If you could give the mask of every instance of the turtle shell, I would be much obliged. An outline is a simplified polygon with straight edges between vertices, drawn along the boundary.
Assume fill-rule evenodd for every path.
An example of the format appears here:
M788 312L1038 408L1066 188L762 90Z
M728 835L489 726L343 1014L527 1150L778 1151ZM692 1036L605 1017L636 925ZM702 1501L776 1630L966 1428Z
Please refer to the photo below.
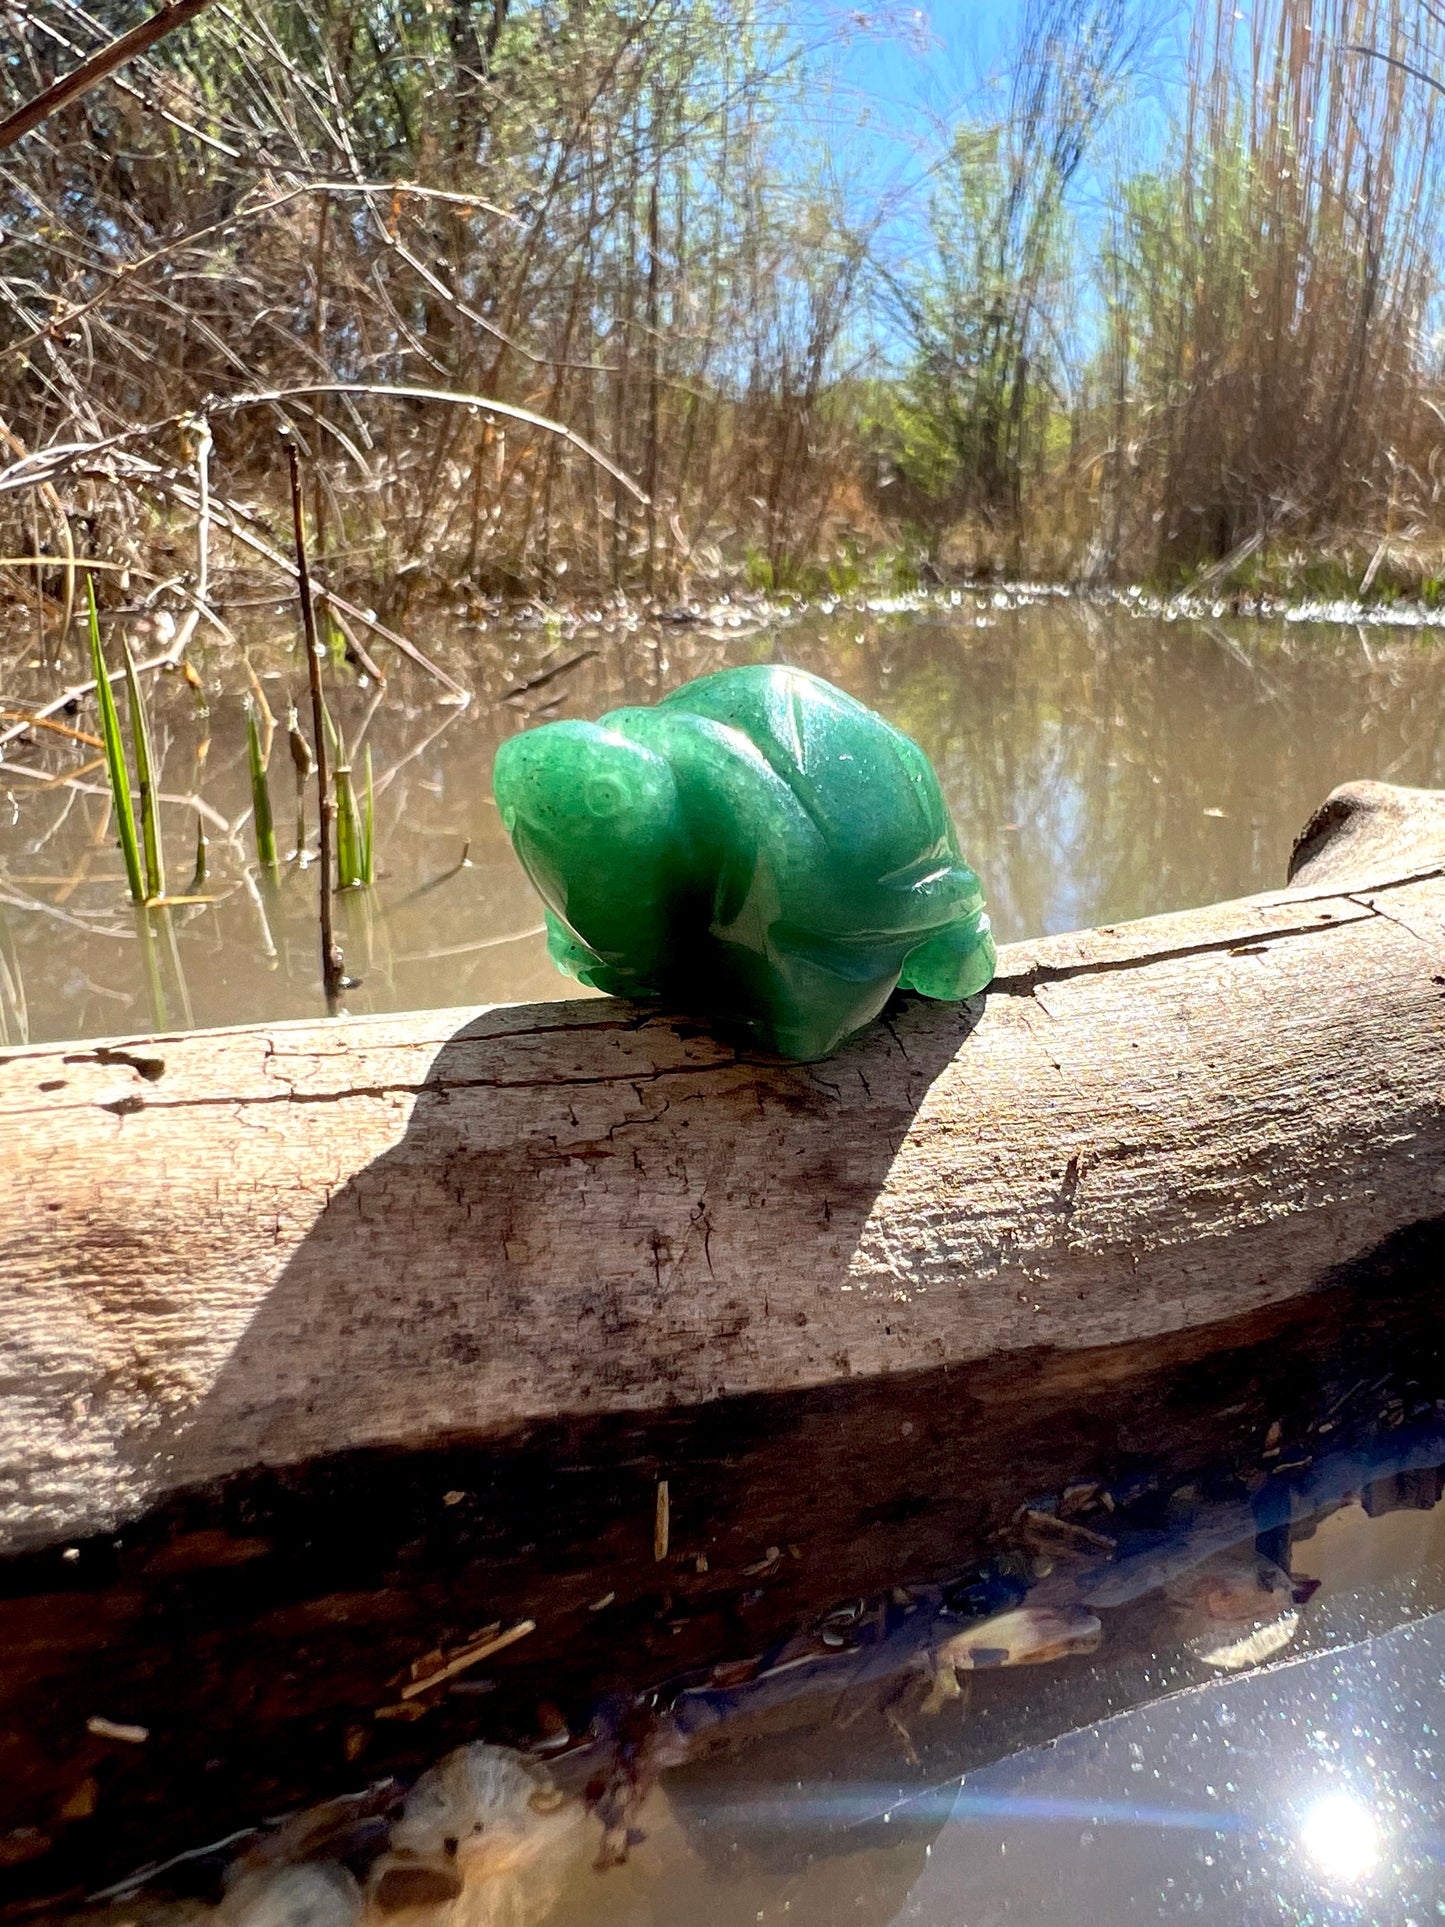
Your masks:
M497 802L520 857L548 906L553 960L578 979L614 994L656 997L711 1022L734 1040L800 1060L822 1057L875 1016L899 984L932 997L959 998L983 989L996 956L978 879L962 857L935 772L923 750L879 716L815 675L776 665L755 665L723 671L687 684L655 706L614 711L595 724L548 724L502 746L493 776Z

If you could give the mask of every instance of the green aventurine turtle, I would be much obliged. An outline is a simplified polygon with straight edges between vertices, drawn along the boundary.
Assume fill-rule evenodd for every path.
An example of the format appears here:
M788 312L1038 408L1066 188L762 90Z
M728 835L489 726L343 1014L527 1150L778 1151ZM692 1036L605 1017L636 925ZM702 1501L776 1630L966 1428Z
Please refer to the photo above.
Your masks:
M619 997L656 999L709 1022L733 1041L802 1061L822 1058L877 1015L898 985L937 999L963 999L987 986L996 953L978 878L963 860L935 772L923 750L877 715L816 676L783 666L733 668L690 682L654 706L617 709L596 723L557 721L511 739L498 751L494 771L495 799L520 860L546 903L550 954L560 970Z

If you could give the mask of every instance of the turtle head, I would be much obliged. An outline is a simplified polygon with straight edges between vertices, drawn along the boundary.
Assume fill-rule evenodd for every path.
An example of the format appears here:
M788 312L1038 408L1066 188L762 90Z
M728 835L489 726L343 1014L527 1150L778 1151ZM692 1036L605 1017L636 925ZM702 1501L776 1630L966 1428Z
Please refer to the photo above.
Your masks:
M661 933L685 838L674 774L665 759L604 724L567 721L541 726L509 740L497 751L492 784L502 820L526 871L550 909L600 958L646 971Z

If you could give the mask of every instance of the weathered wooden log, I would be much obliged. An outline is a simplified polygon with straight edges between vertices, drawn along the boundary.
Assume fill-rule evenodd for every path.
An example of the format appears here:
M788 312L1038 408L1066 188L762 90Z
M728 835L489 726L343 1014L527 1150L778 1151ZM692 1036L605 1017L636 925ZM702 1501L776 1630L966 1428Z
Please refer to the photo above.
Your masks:
M1404 1225L1445 1215L1445 837L1437 796L1358 785L1307 833L1295 887L1234 903L1012 947L987 998L954 1008L901 1000L867 1036L811 1068L749 1061L686 1025L604 1001L234 1029L125 1044L34 1047L0 1062L8 1186L0 1205L0 1546L16 1549L108 1527L171 1493L256 1464L297 1462L364 1446L505 1437L537 1417L647 1410L965 1362L1041 1346L1093 1348L1238 1316L1309 1290Z
M1297 838L1287 873L1291 885L1315 887L1357 877L1369 867L1394 864L1401 872L1426 871L1438 866L1445 848L1445 793L1406 788L1376 781L1363 781L1338 786L1318 809Z

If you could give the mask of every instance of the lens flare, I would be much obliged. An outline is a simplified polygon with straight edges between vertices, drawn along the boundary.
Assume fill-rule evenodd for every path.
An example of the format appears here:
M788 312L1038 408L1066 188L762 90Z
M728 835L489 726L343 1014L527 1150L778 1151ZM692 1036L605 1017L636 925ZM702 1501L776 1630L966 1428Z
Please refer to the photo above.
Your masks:
M1378 1824L1366 1806L1351 1794L1340 1792L1323 1795L1308 1809L1300 1829L1300 1843L1324 1875L1346 1884L1361 1879L1374 1867L1380 1855L1381 1835Z

